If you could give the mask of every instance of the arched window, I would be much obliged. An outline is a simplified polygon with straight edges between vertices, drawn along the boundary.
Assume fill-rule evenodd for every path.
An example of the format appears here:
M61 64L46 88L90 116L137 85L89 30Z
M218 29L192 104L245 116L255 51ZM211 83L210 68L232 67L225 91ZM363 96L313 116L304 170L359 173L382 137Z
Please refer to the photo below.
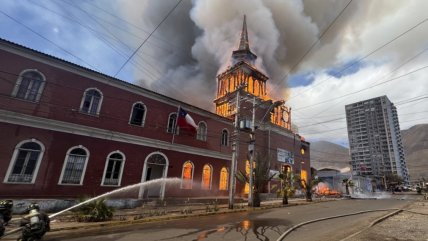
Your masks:
M120 186L121 178L122 176L125 159L124 155L121 152L117 151L110 154L107 159L104 172L102 185L111 186Z
M146 108L144 104L140 102L133 104L132 110L130 122L132 125L144 126L144 124L146 113Z
M197 140L199 140L206 141L207 139L207 126L205 122L199 122L198 126L197 135Z
M11 96L25 100L37 102L39 100L44 88L45 82L45 78L43 74L35 69L27 70L22 71L18 78L14 89Z
M203 168L202 178L201 187L203 189L211 189L212 171L212 167L210 165L206 164Z
M167 133L173 133L178 134L177 125L176 126L177 114L175 113L170 113L169 115L167 127Z
M222 167L221 171L220 172L220 177L219 190L228 190L228 171L226 167Z
M73 184L82 185L83 181L84 174L86 170L87 161L89 157L89 151L85 148L81 146L77 147L72 147L67 153L63 167L60 179L60 184Z
M192 189L193 174L193 170L194 166L193 166L192 162L188 161L183 164L182 175L182 181L181 188L184 189Z
M227 130L225 129L222 130L221 141L221 145L226 146L228 146L229 142L229 134Z
M17 145L13 154L11 163L10 163L7 174L5 178L5 182L10 183L34 183L43 155L45 149L42 143L38 141L33 139L34 140L27 140L22 142Z
M103 97L102 92L94 88L90 88L92 89L87 89L84 94L81 104L80 111L87 114L92 115L98 115L100 111L101 106Z

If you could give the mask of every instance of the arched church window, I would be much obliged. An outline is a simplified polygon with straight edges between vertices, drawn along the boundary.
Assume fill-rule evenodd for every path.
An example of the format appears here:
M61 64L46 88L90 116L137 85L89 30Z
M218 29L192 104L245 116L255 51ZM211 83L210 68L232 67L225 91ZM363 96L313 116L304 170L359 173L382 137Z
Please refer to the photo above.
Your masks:
M221 141L221 145L224 146L228 146L229 142L229 134L227 130L225 129L222 130Z
M173 133L178 134L178 128L176 124L177 118L177 113L170 113L169 115L167 127L167 133Z
M207 139L207 126L205 122L199 122L198 126L197 135L197 140L199 140L206 141Z
M212 167L210 165L206 164L203 168L202 178L201 187L203 189L211 189L212 173Z
M222 167L221 172L220 170L220 175L219 190L227 190L228 188L228 171L226 167Z
M124 165L125 159L124 155L121 152L117 151L110 154L107 159L102 183L103 185L114 186L120 186L120 183Z
M11 96L21 99L35 102L39 101L44 88L45 83L45 79L44 75L40 72L31 68L30 70L26 70L22 71L18 78L14 89Z
M184 189L192 189L193 173L193 171L194 167L192 162L188 161L183 164L182 175L182 179L181 188Z
M42 159L43 155L45 149L42 143L38 141L33 139L34 140L27 140L22 142L17 145L13 154L12 159L7 174L5 178L5 182L10 183L34 183L40 163Z
M144 126L144 123L146 115L146 108L144 104L140 102L136 102L138 103L134 103L133 108L132 106L132 111L130 120L130 124L134 125L143 126Z
M82 100L80 110L83 114L84 113L91 115L95 115L95 116L99 114L103 98L101 91L100 91L95 88L90 88L85 91Z
M67 184L82 185L88 159L89 159L89 152L86 148L82 146L77 146L79 147L74 147L70 149L67 153L60 179L60 184Z

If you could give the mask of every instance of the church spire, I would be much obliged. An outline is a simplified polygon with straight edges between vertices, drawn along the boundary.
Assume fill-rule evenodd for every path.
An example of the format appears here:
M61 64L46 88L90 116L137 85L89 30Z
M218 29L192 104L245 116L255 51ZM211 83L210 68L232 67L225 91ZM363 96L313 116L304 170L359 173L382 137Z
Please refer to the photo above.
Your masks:
M247 62L253 65L257 57L256 55L252 53L249 47L249 43L248 36L246 20L246 15L244 15L244 17L242 29L239 46L237 50L233 51L232 56L232 64L235 64L240 62L243 61Z
M249 50L249 46L248 35L246 21L246 15L244 15L243 25L241 35L239 47L239 50Z

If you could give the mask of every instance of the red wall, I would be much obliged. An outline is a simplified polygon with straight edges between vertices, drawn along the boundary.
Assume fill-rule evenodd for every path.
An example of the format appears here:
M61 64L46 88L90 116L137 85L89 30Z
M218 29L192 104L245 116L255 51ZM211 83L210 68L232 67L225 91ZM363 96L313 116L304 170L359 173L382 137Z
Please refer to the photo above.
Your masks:
M220 146L221 132L225 128L232 134L232 122L209 112L164 96L155 94L136 86L131 86L138 94L113 86L118 85L128 88L130 84L104 76L38 53L32 53L38 61L26 58L0 49L0 109L52 120L78 124L131 135L139 136L171 143L173 136L166 132L167 123L170 112L177 112L177 106L181 105L186 109L196 122L206 121L208 129L208 137L206 142L197 140L194 136L180 135L174 137L174 143L185 145L219 153L231 155L231 147ZM166 196L202 196L227 195L228 191L218 191L220 171L222 166L230 167L230 161L133 144L35 128L0 122L0 197L30 197L35 198L92 196L107 192L118 187L102 187L101 183L107 155L112 152L118 150L124 153L126 157L121 187L141 181L145 157L158 150L169 158L168 177L180 177L182 172L182 164L189 159L195 164L193 190L185 190L167 187ZM3 182L15 148L18 142L34 138L43 143L46 149L34 184L9 184ZM258 130L256 136L256 152L270 148L271 156L276 160L277 147L296 152L295 169L300 169L301 160L304 160L303 168L309 171L309 146L304 156L300 156L301 141L272 132ZM58 185L59 180L67 151L72 147L80 145L86 147L90 153L83 184L79 186ZM40 101L36 103L21 100L11 96L19 74L26 69L36 69L45 75L46 83ZM79 110L84 92L88 88L97 88L103 93L103 100L100 114L96 117L80 113ZM133 103L142 101L148 107L144 127L133 126L128 124ZM242 132L239 152L238 169L244 170L248 152L249 134ZM203 164L210 164L213 168L212 190L200 190ZM89 74L95 78L103 78L108 82L104 83L79 75L73 72ZM273 169L279 169L282 163L273 160ZM62 64L75 72L58 68L53 65ZM165 101L161 102L149 97L145 97L143 92ZM237 194L242 192L243 184L237 183ZM24 53L32 52L25 48ZM283 134L289 131L282 129ZM137 196L137 191L131 195Z
M166 132L169 114L177 111L178 105L166 104L113 86L89 79L73 73L0 50L0 79L0 108L5 110L16 111L26 114L84 125L166 141L172 141L172 134ZM36 69L46 76L46 84L39 103L34 103L10 97L19 74L26 69ZM193 113L187 109L189 113L196 122L205 121L208 127L208 138L206 142L197 140L193 137L183 136L176 137L175 142L221 152L230 153L230 148L220 146L221 132L223 128L231 130L232 125L223 123L208 117ZM103 101L99 116L95 117L78 112L79 110L84 92L88 88L97 88L103 93ZM144 128L128 124L133 104L140 101L146 105L147 111ZM167 101L171 100L167 97L157 95ZM142 90L135 86L134 90ZM210 116L216 115L206 112Z
M2 138L0 145L1 154L0 161L0 197L56 197L61 198L87 195L91 196L98 195L118 188L101 186L106 160L109 153L118 150L124 153L126 158L122 179L121 187L141 182L144 162L148 154L159 151L166 155L169 161L168 172L168 177L181 177L183 163L189 160L194 163L194 184L192 190L168 191L167 195L182 196L186 197L195 195L212 196L218 193L220 170L223 166L227 167L229 162L224 160L153 148L130 144L75 135L9 124L0 123L0 128L4 137L8 136L8 141ZM42 142L46 149L44 153L36 180L34 184L13 184L3 183L14 150L17 143L32 138ZM82 145L88 149L90 154L82 186L62 185L58 184L67 151L72 147ZM202 169L204 164L210 164L213 168L212 190L200 190L200 181L202 177ZM133 191L130 195L137 196L139 191Z

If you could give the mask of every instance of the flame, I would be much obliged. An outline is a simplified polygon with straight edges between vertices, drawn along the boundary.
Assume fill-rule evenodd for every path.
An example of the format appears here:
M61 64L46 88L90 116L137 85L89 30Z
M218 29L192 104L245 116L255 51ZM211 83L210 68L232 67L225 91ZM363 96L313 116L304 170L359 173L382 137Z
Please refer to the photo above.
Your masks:
M329 196L341 195L341 193L339 191L332 189L328 186L328 184L323 183L319 183L316 190L316 194L320 195Z
M291 109L284 105L282 105L275 108L272 115L271 116L271 122L277 125L288 129L291 130Z
M218 82L216 105L216 114L226 117L231 117L236 113L235 104L227 102L229 98L227 95L237 90L241 86L245 86L244 91L257 97L263 100L273 100L267 93L267 77L255 69L236 67L238 68L231 68L222 73L217 76ZM270 118L271 123L275 124L291 131L291 109L283 104L274 108Z
M238 88L243 85L245 85L245 91L254 95L257 97L264 99L270 99L267 95L266 84L266 79L259 79L252 75L251 71L237 70L229 70L224 73L218 76L218 83L217 98L221 98L229 93L234 92Z

